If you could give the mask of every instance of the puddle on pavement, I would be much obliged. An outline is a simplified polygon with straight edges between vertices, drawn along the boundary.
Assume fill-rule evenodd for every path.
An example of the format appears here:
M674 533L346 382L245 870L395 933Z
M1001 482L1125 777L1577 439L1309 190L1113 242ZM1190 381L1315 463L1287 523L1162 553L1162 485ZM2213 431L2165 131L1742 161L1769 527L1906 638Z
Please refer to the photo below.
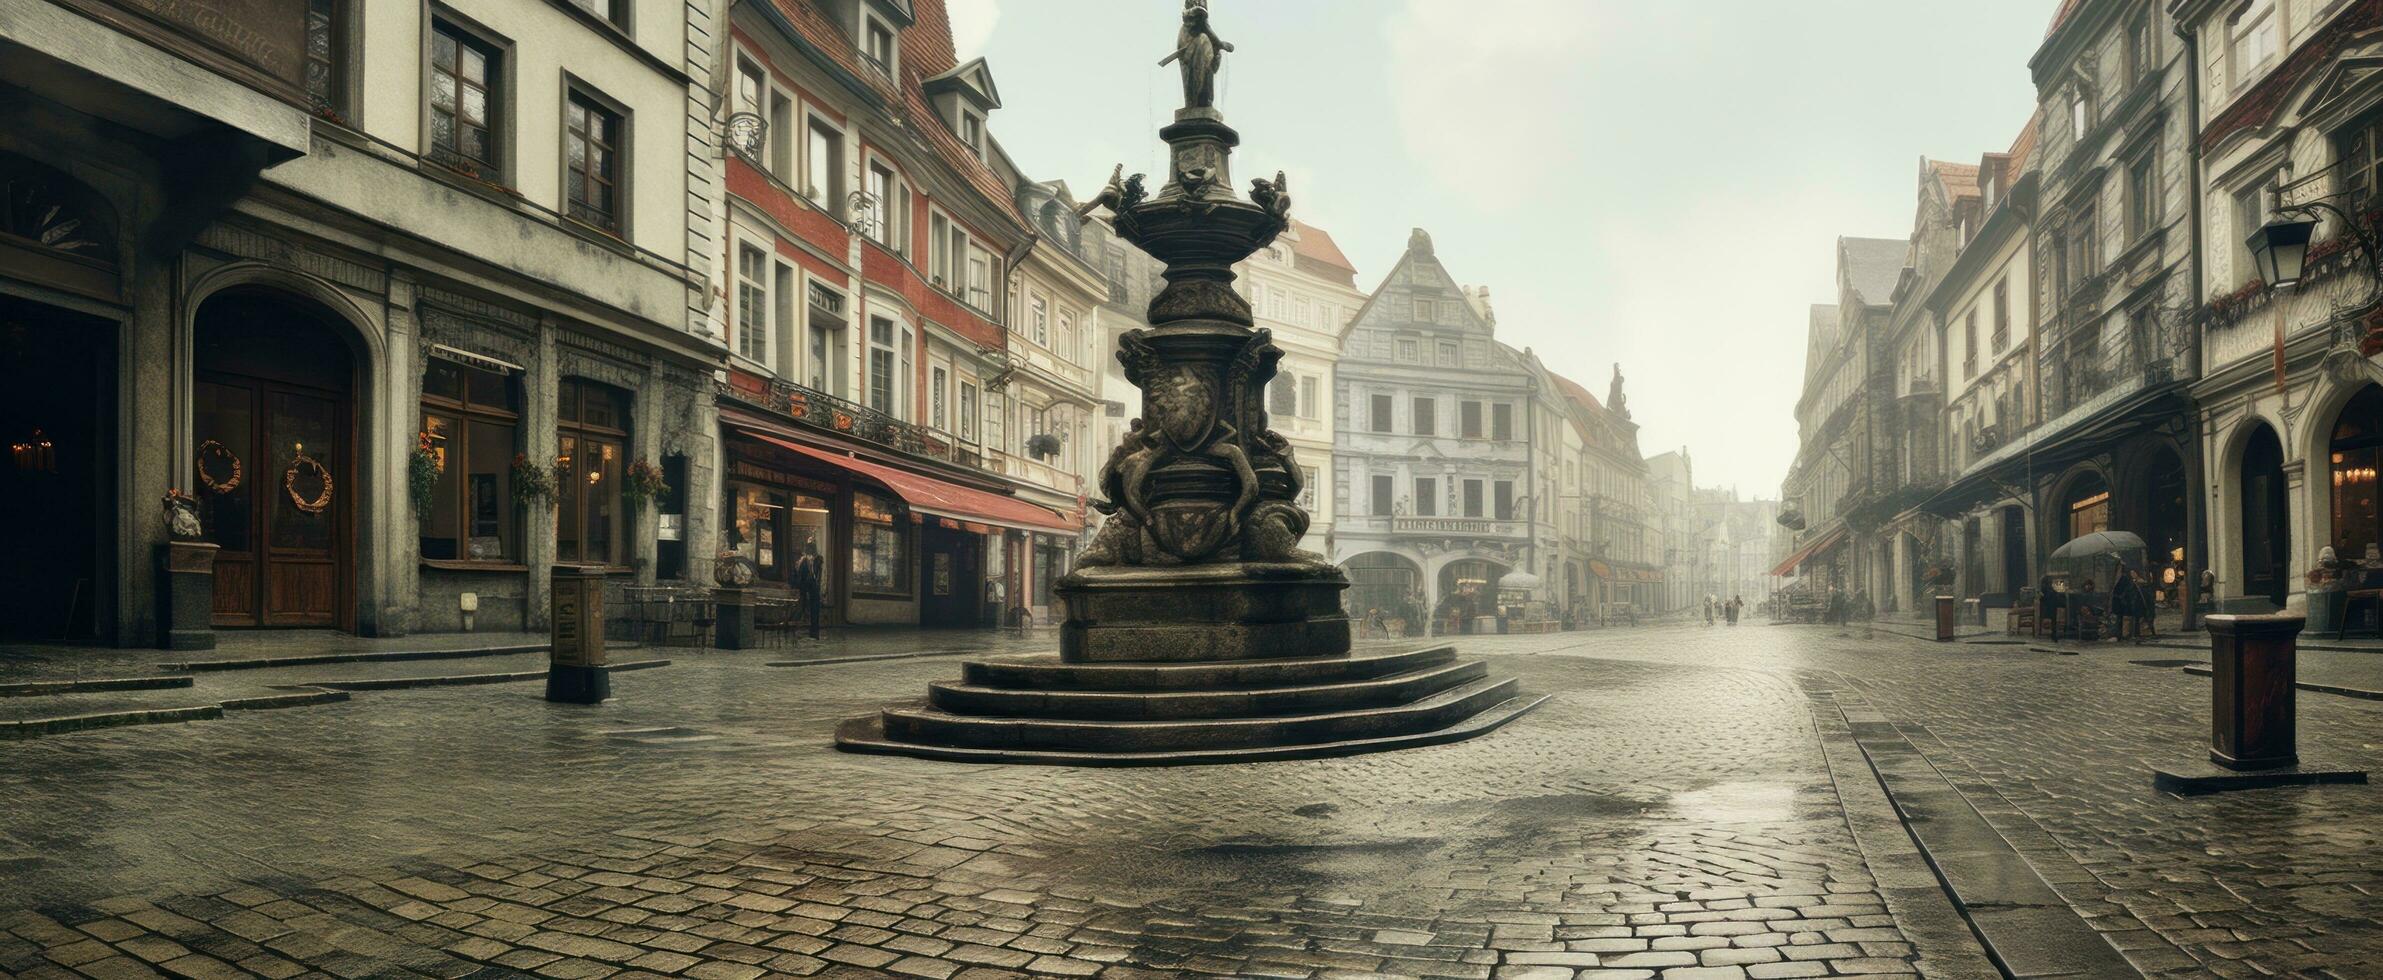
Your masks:
M1793 784L1764 781L1732 781L1672 794L1666 802L1678 815L1705 822L1728 823L1783 821L1794 819L1819 805L1799 805L1800 787Z

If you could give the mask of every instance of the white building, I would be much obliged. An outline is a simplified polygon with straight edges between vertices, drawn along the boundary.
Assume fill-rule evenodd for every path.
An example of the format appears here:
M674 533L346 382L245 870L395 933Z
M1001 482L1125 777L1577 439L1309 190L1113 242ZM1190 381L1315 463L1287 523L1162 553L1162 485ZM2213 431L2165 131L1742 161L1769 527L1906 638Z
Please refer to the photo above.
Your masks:
M1342 342L1353 316L1366 299L1356 288L1354 267L1327 232L1296 220L1276 242L1235 267L1239 289L1251 303L1257 328L1271 331L1275 345L1285 352L1267 394L1270 426L1290 442L1303 479L1300 504L1312 521L1300 547L1321 554L1330 554L1335 511L1329 487L1333 472L1334 422L1331 401Z

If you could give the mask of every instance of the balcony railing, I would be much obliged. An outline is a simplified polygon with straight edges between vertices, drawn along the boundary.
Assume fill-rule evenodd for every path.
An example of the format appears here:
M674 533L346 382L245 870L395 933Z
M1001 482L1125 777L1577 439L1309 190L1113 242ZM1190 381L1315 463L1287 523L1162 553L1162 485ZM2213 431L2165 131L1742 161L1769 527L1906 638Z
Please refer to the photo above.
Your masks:
M772 378L756 388L729 382L721 384L720 394L791 418L799 425L865 441L914 456L984 470L986 458L978 447L958 443L945 435L803 385Z
M1012 454L996 449L985 454L986 468L992 472L1021 479L1065 494L1082 494L1084 481L1081 476L1055 465Z

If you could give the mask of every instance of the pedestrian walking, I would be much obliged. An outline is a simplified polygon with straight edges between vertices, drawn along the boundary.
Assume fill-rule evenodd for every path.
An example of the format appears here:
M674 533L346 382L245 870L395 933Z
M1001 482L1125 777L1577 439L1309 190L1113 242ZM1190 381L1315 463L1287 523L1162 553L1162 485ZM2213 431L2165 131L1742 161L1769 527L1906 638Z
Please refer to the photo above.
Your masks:
M1715 599L1711 594L1707 594L1703 601L1703 616L1705 625L1709 627L1715 624Z
M806 552L796 559L792 572L792 585L800 597L808 623L808 636L814 639L820 638L823 609L822 559L814 544L806 545Z
M1727 625L1733 627L1737 624L1743 608L1743 601L1741 596L1733 595L1726 605L1726 619Z
M2110 606L2115 628L2113 639L2120 640L2131 639L2140 642L2145 620L2151 613L2150 604L2141 584L2129 569L2121 567L2113 583Z

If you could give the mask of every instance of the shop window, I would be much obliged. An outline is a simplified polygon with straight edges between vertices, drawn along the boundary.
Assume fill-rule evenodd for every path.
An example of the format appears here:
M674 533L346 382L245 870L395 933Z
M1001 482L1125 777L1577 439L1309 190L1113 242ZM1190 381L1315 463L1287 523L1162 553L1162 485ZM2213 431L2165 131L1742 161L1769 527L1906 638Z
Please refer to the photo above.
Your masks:
M434 357L425 371L422 388L421 423L417 441L436 473L427 505L422 508L419 541L420 558L430 561L520 562L518 511L512 496L512 463L519 446L518 384L505 374Z
M851 582L854 591L908 595L910 588L910 571L908 559L909 516L898 500L871 492L855 490L853 497L851 556Z
M738 483L730 486L724 517L728 551L753 561L759 580L790 584L793 565L802 555L827 552L828 505L826 499L769 487ZM833 571L822 562L823 592L830 587L825 578Z
M629 563L625 507L622 491L629 433L630 395L625 391L582 379L565 378L561 386L558 454L556 462L558 501L557 561L617 566Z
M2383 465L2383 388L2369 387L2362 390L2344 409L2333 430L2330 446L2333 543L2340 558L2362 559L2369 548L2383 545L2383 520L2378 520L2378 467Z

